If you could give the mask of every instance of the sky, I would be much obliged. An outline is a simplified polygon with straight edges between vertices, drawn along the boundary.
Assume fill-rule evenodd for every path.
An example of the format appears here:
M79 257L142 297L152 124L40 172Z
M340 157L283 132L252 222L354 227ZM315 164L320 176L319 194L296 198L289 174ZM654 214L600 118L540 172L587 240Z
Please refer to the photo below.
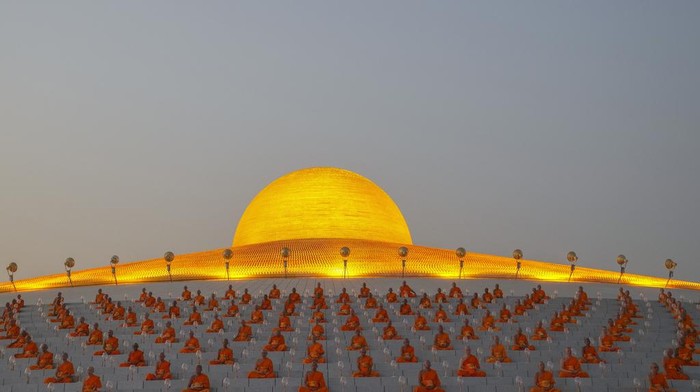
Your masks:
M627 255L629 272L665 276L664 259L678 261L677 277L697 281L700 203L700 1L474 2L395 1L203 2L0 2L0 266L15 260L20 266L16 279L61 272L65 257L75 257L78 269L107 265L115 253L125 262L161 256L166 250L188 253L230 246L238 220L253 197L268 183L290 171L313 166L334 166L356 171L383 187L403 211L415 244L505 255L520 247L527 258L565 263L566 252L575 250L582 266L617 270L616 255Z

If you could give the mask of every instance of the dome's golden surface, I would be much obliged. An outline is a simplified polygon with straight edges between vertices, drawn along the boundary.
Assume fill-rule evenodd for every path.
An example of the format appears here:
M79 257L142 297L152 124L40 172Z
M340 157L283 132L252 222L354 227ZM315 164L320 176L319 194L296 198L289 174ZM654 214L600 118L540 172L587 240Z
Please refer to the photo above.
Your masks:
M336 168L320 167L298 170L278 178L258 193L248 206L240 220L233 241L233 247L276 241L300 239L348 239L382 241L391 243L412 244L409 229L399 209L387 193L367 178L353 172Z

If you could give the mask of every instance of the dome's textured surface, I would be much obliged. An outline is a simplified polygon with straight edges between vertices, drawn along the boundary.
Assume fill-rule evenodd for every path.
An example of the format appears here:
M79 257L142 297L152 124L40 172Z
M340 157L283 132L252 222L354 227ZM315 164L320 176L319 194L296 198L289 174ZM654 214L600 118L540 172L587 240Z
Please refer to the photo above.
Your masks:
M403 244L412 244L410 232L405 220L399 209L387 193L367 178L350 171L336 168L320 167L298 170L278 178L258 193L248 206L240 220L233 241L235 247L282 240L335 238L378 241Z

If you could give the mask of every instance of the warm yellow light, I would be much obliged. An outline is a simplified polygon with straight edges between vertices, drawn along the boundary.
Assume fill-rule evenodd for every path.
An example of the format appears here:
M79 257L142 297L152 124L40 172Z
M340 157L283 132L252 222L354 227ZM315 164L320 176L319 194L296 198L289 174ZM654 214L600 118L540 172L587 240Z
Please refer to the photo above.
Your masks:
M351 171L334 168L309 168L290 173L275 180L266 187L251 201L240 220L233 241L233 247L283 240L334 238L369 240L406 244L412 243L409 229L404 218L399 209L386 192L368 179Z

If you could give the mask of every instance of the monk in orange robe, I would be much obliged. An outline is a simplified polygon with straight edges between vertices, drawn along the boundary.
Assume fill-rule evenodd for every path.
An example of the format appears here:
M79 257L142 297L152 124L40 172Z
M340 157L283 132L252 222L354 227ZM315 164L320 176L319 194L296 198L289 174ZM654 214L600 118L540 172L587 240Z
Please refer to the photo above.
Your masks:
M159 360L156 364L155 369L155 373L148 373L146 376L146 380L150 381L155 380L161 380L172 379L172 376L170 368L171 365L169 361L166 360L164 352L159 353Z
M442 305L439 305L434 317L434 321L436 322L443 323L450 322L447 312L443 309Z
M119 346L119 342L118 338L113 336L113 331L109 329L108 334L108 338L104 341L103 346L103 350L98 351L94 353L95 356L99 356L105 353L108 355L120 355Z
M481 297L482 302L486 304L492 303L494 296L490 293L488 288L486 288L485 287L484 292Z
M400 337L397 332L395 327L392 324L391 320L388 320L388 324L387 325L383 330L382 339L387 340L396 340L401 339L401 335Z
M299 387L299 392L329 392L324 378L323 373L317 370L317 363L313 361L311 370L308 372L306 374L303 385Z
M247 287L245 290L244 288L244 292L241 298L241 304L248 304L250 303L252 299L252 295L249 293Z
M430 327L427 320L424 316L421 315L420 311L418 311L415 318L413 327L417 330L430 330Z
M659 367L657 363L652 363L650 367L649 382L649 392L676 392L670 389L665 375L659 372Z
M403 281L403 283L399 290L401 298L402 297L403 298L416 297L416 292L408 285L407 285L406 281Z
M506 304L504 303L499 313L499 319L498 321L502 323L506 323L510 321L516 322L518 321L512 320L512 315Z
M464 303L463 298L459 298L458 302L455 308L454 315L469 315L470 313L468 308L466 304Z
M398 297L396 293L395 292L394 293L392 288L389 288L387 293L386 298L387 303L394 303L398 302Z
M343 287L340 294L339 295L337 301L336 299L336 303L341 303L339 304L347 303L351 301L350 297L345 287Z
M448 295L451 298L459 298L459 299L463 298L463 293L461 289L457 286L455 282L454 281Z
M272 299L280 299L281 295L281 293L280 291L274 283L273 286L270 291L268 295L269 298Z
M203 306L205 302L205 297L201 294L201 290L197 290L197 294L194 298L193 304L197 306Z
M144 321L142 322L140 330L134 332L134 335L151 334L155 333L154 326L155 328L154 321L150 318L149 313L145 313L144 316Z
M214 294L212 293L207 305L206 311L218 311L219 309L219 302L216 298Z
M402 304L401 303L400 309L399 311L400 315L412 315L414 314L412 310L410 303L409 305L406 299L405 298Z
M119 367L123 367L138 366L136 367L146 366L146 363L143 351L139 349L138 343L133 343L133 351L129 353L127 361L120 364Z
M414 388L414 392L443 392L445 391L441 388L441 384L438 373L433 369L432 370L430 361L426 360L424 363L424 368L420 372L418 376L418 381L419 385Z
M25 344L28 337L29 337L29 333L27 331L23 330L22 330L19 336L18 336L16 340L15 340L6 347L11 348L20 348L24 347Z
M365 302L365 308L368 309L373 309L377 308L378 304L378 302L376 298L370 293Z
M470 346L465 346L465 355L462 360L460 367L457 372L458 376L463 377L486 377L486 373L480 369L480 364L478 358L472 354Z
M374 371L373 360L371 356L367 355L367 351L364 347L360 352L360 355L357 359L357 371L353 373L353 377L379 377L379 372Z
M95 300L93 303L94 304L102 304L105 298L105 296L102 291L102 289L98 289L98 291L96 295Z
M33 358L37 357L38 353L38 347L36 343L32 339L30 335L26 335L25 342L22 348L22 352L14 355L15 358Z
M169 309L167 314L163 316L163 319L167 319L178 318L180 317L180 310L177 304L177 301L173 301L172 304Z
M197 310L196 306L192 306L192 312L188 318L183 324L186 325L201 325L202 323L202 319L201 315Z
M63 352L62 357L62 362L57 368L54 377L45 378L44 382L45 384L54 383L69 383L73 382L73 378L75 371L73 364L68 359L68 354Z
M190 379L188 383L187 389L183 390L183 392L210 392L210 382L208 376L202 373L202 366L197 364L196 368L195 373Z
M223 321L219 318L218 314L214 314L214 319L211 324L209 328L205 331L208 333L217 333L224 330L224 325Z
M137 314L133 311L131 307L128 307L125 320L125 323L127 327L133 327L138 325L138 319Z
M515 304L514 309L514 313L516 316L520 316L524 315L527 310L527 307L518 299Z
M16 320L14 319L10 319L9 323L9 327L7 328L6 333L4 336L0 337L0 339L4 340L7 339L17 339L19 336L21 331L20 327L16 324Z
M436 293L434 297L434 302L439 304L447 302L447 296L443 293L441 288L438 288Z
M387 310L380 304L375 315L371 320L375 323L381 323L388 322L389 320L389 316Z
M678 349L678 358L681 362L681 366L698 366L699 362L693 359L693 350L692 350L685 346L679 346Z
M186 301L188 301L192 299L192 294L190 290L189 291L187 286L184 286L184 288L181 296L181 300Z
M99 324L94 322L93 329L90 333L90 334L86 343L88 345L99 345L103 344L103 333L99 328Z
M254 311L251 314L251 318L248 323L255 324L259 324L263 323L264 319L264 315L260 307L256 306Z
M126 311L124 307L122 306L120 301L118 301L112 312L111 319L114 320L124 320ZM108 318L106 319L109 319L109 315Z
M282 331L291 332L289 331L294 331L290 317L286 314L285 313L281 314L278 320L278 329Z
M588 378L589 376L587 372L582 371L581 364L578 358L573 356L571 348L567 346L566 351L566 357L562 361L561 370L560 368L559 377L564 378Z
M321 323L325 323L326 321L324 312L322 310L320 304L312 314L312 316L310 322L311 323L317 322Z
M162 313L166 311L166 306L165 302L160 298L162 297L157 297L157 298L154 302L152 308L152 312L158 313Z
M267 351L263 350L261 354L263 356L256 361L255 369L248 373L248 378L275 378L273 363L267 356Z
M521 328L518 328L516 333L513 338L513 343L512 350L521 351L526 350L526 349L531 351L536 349L535 347L529 344L527 336L523 333Z
M157 298L153 296L152 292L149 292L147 296L143 302L146 307L149 308L154 308L158 302L162 302L161 298L157 296Z
M267 345L264 346L264 350L269 352L276 351L286 351L287 349L284 337L278 329L270 338Z
M414 347L410 343L408 338L404 339L404 343L401 348L401 352L400 356L396 358L396 362L403 363L411 363L418 362L418 358L415 355L415 351Z
M201 347L199 340L194 335L194 331L190 331L189 334L189 338L186 342L185 340L184 347L178 352L183 353L195 353L198 351L200 351Z
M584 345L582 348L582 352L581 363L587 363L592 364L605 363L605 361L600 358L594 346L592 346L589 338L584 338Z
M481 325L479 328L480 331L500 331L500 328L495 326L495 319L491 312L487 309L483 318L482 319Z
M61 321L58 328L61 329L71 329L75 327L75 321L74 317L71 313L70 310L66 309L65 314L65 315Z
M424 293L419 302L419 308L425 309L430 308L432 308L432 304L430 299L427 294L428 293Z
M681 363L677 356L677 349L674 356L674 349L668 349L665 354L663 362L664 369L666 373L666 378L674 380L689 380L689 376L683 372Z
M261 299L261 304L260 306L261 310L271 310L272 308L272 303L268 296L269 295L264 295L262 301ZM323 305L325 306L325 300L324 298ZM327 306L325 307L326 309L327 307Z
M364 336L361 335L361 332L358 328L355 335L351 338L351 342L347 349L352 351L353 350L360 350L364 348L368 348L368 344Z
M371 292L371 291L367 286L365 282L363 282L362 285L361 289L360 287L360 292L358 296L358 298L367 298L370 296Z
M493 343L491 347L491 356L487 357L486 362L491 363L499 362L502 363L508 363L513 361L508 357L505 347L501 344L498 336L494 334L493 339Z
M328 309L325 299L322 295L316 295L316 296L310 306L311 309L318 309L316 308L324 309Z
M239 312L239 308L238 307L235 303L235 301L233 298L230 303L230 305L225 316L223 317L235 317L237 316Z
M174 343L178 341L176 337L176 332L172 325L171 321L167 321L166 326L160 335L155 339L155 343L160 344L169 342Z
M555 381L552 372L545 369L544 362L539 362L539 371L535 375L535 381L534 385L530 390L530 392L560 392L560 390L555 387Z
M292 288L292 292L289 294L289 298L290 302L295 303L301 303L301 297L298 292L297 294L296 288Z
M318 340L326 340L325 334L325 330L323 326L317 322L312 328L311 331L311 336L312 338L316 338Z
M215 360L210 360L210 365L232 365L234 362L233 351L228 347L229 343L228 339L224 339L222 343L222 348L218 350L217 357Z
M359 318L352 309L350 314L346 320L345 325L341 326L341 330L346 331L352 331L359 330L361 329L360 324L360 320Z
M29 368L32 370L37 370L52 369L54 368L53 357L53 353L49 352L47 344L42 344L41 348L42 352L38 357L36 365L31 365Z
M307 348L307 357L302 362L307 364L311 363L325 363L326 359L324 358L325 352L322 344L318 342L316 338L312 336L312 342Z
M502 299L503 297L503 292L499 285L500 284L496 284L494 289L493 292L493 297L497 299Z
M453 347L451 345L451 340L448 334L444 330L442 325L438 325L438 331L434 338L434 343L433 347L438 350L453 350Z
M532 340L540 341L545 340L547 340L548 336L547 330L544 327L542 321L539 321L532 336L531 337Z
M148 297L148 293L145 287L141 289L143 290L142 291L139 296L139 297L135 302L143 303Z
M233 285L229 285L224 295L224 299L229 300L235 299L236 297L236 293L232 286Z
M237 334L234 338L233 341L248 341L251 339L252 335L252 328L248 325L247 324L245 320L241 320L241 326L240 326Z
M478 293L474 292L473 296L470 301L470 306L474 309L478 309L480 308L485 309L485 307L481 302L480 297L479 299Z
M100 377L94 374L94 366L89 366L87 370L87 376L83 382L82 388L82 392L95 392L99 391L102 387L102 385Z
M479 338L475 333L475 332L468 319L466 317L464 320L464 324L462 327L458 336L459 339L478 340Z
M348 303L343 303L340 307L337 313L339 315L350 315L350 314L353 310L351 305L348 301Z

